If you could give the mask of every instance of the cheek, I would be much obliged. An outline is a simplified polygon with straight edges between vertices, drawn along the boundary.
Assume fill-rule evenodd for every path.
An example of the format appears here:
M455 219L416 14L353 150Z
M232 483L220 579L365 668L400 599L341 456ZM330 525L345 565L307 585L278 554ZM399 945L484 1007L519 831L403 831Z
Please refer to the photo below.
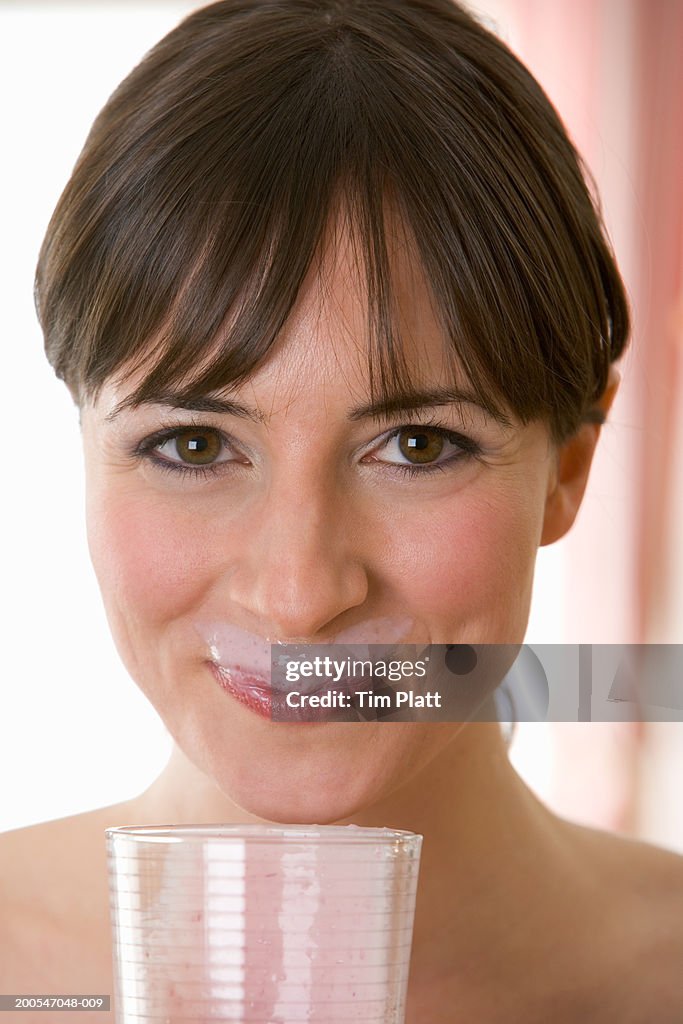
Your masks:
M108 612L149 627L159 626L195 604L206 585L208 572L206 535L200 520L188 510L150 498L104 490L88 497L88 539L92 560Z
M531 487L523 497L518 490L499 491L495 494L471 491L466 497L462 494L432 510L424 509L420 529L416 531L414 518L396 524L396 570L409 594L411 604L435 630L446 631L442 636L431 635L434 642L454 642L453 629L462 626L471 628L471 642L516 642L522 618L525 629L542 517L541 504ZM502 635L512 629L515 635Z

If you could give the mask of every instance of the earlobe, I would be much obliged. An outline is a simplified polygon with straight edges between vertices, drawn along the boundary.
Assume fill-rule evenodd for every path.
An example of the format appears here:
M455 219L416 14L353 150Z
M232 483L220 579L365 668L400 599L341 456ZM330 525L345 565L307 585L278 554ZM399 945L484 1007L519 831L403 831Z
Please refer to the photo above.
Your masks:
M566 534L576 519L587 484L590 468L600 432L601 423L606 417L620 383L620 373L611 365L607 385L603 394L577 432L558 449L552 483L547 496L540 545L544 546L555 542Z

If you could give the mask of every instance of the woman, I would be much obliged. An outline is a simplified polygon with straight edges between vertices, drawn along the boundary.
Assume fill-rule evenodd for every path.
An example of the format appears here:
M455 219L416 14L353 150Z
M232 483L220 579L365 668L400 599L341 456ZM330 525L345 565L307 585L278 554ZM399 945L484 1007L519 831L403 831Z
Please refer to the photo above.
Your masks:
M683 1000L678 978L683 950L683 860L673 854L570 824L543 808L513 771L496 723L271 722L234 670L239 654L285 640L521 644L526 628L536 550L566 534L578 511L599 433L617 387L629 321L622 283L574 151L545 95L505 46L449 0L226 2L198 11L167 36L124 81L99 115L48 229L37 272L37 301L48 357L80 408L86 460L89 544L111 627L124 664L160 713L176 743L169 764L147 792L121 805L7 834L2 840L4 991L112 992L103 828L116 824L274 821L389 825L425 835L407 1013L410 1024L454 1021L681 1021Z

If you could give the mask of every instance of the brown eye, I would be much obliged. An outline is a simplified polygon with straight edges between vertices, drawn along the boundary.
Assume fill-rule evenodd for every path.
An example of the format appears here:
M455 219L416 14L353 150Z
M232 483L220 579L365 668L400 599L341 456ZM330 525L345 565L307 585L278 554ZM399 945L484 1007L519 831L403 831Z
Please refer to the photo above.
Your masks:
M399 448L402 454L414 464L422 464L431 462L437 459L443 451L445 438L442 433L426 427L408 427L401 430L397 435Z
M185 463L195 465L205 465L214 462L220 454L222 446L221 438L214 430L195 430L183 431L177 434L173 440L173 445L179 458Z

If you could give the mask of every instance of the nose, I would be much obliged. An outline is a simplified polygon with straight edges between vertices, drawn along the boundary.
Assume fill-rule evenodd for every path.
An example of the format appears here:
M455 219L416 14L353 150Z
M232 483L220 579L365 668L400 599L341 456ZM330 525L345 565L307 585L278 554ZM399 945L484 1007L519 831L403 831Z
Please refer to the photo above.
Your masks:
M250 511L244 539L232 564L226 567L228 601L245 612L245 624L272 640L300 640L312 642L329 638L337 629L337 620L345 612L363 605L368 597L368 572L359 546L364 531L349 508L345 508L337 490L333 487L325 493L318 487L299 484L271 489L265 501Z

